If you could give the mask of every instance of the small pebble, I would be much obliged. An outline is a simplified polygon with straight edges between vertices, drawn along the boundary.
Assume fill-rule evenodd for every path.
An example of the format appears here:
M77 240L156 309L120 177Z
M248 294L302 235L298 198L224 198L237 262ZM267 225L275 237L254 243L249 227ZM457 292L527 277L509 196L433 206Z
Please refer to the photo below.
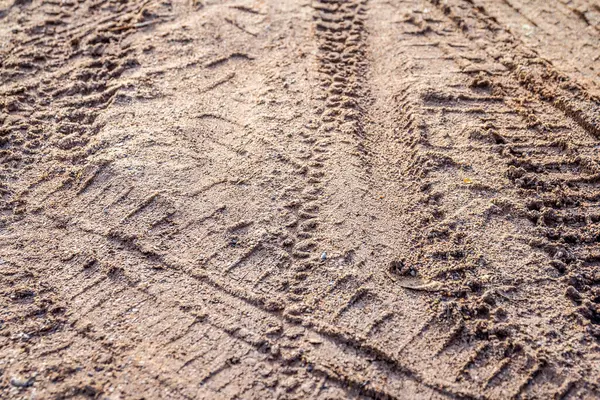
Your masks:
M25 379L21 377L12 377L10 380L10 384L16 387L18 387L22 388L31 386L33 384L33 380L31 379Z
M325 252L323 252L320 257L321 261L325 261L327 258L327 253Z
M566 291L566 296L576 302L581 302L582 298L582 297L579 291L572 286L569 286Z

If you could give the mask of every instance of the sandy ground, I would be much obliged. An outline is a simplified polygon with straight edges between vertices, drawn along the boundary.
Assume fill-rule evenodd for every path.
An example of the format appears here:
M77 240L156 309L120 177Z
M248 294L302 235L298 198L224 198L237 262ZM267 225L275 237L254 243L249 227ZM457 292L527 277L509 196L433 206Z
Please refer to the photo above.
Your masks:
M0 398L5 399L598 399L600 391L600 2L589 0L0 0Z

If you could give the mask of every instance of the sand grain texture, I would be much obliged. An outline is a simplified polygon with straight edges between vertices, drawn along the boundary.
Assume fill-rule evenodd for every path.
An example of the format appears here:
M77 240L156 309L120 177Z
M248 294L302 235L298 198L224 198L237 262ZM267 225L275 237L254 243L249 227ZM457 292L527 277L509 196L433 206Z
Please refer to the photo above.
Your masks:
M316 0L310 1L0 0L0 398L209 399L594 399L600 397L600 6L593 0Z

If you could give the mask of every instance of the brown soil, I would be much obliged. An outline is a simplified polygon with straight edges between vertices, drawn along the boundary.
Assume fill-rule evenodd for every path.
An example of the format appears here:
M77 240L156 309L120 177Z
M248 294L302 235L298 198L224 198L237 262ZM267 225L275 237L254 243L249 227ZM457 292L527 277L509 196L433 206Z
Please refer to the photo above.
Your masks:
M103 399L442 399L599 399L600 395L600 5L596 0L0 0L0 399L98 398Z

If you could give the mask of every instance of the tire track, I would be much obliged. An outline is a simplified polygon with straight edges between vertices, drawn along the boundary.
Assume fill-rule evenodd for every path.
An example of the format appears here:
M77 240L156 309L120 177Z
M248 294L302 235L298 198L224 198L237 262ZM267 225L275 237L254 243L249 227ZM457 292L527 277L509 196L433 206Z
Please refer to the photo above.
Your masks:
M195 268L168 264L168 273L158 273L162 284L153 283L152 294L137 288L139 281L153 281L152 275L161 270L151 266L156 263L163 264L167 262L131 248L131 256L140 257L135 269L119 276L118 286L126 284L123 288L113 287L113 291L88 292L84 299L78 291L79 302L86 303L86 298L97 299L98 307L74 313L70 317L77 321L75 326L79 331L95 320L94 315L119 315L141 303L150 310L157 310L156 304L169 304L173 298L178 299L172 308L147 321L160 323L152 329L164 327L175 334L170 343L181 340L194 324L195 318L200 318L201 323L213 326L259 349L281 348L282 363L302 366L318 376L325 376L328 381L337 382L343 387L350 387L366 396L380 398L398 398L395 393L401 393L407 382L403 379L413 380L436 392L463 398L478 398L440 382L431 382L402 365L399 360L390 358L383 351L356 340L351 335L326 324L276 311L276 303L258 296L248 297L244 290L224 281L195 272ZM182 328L180 323L169 324L169 320L178 321L182 319L171 316L166 321L160 315L172 315L177 309L193 317L192 325ZM297 342L296 337L286 333L296 331L300 326L302 331L313 332L313 336ZM93 243L106 240L105 236L85 230L81 233L87 235ZM372 370L369 366L373 357L388 364L387 368ZM141 328L140 333L149 338L160 337L168 338L172 335L165 332L148 336L145 328ZM104 254L114 254L113 245L105 246L102 254L97 255L103 265ZM116 292L121 293L129 298L126 302L111 295ZM57 282L53 282L61 291L70 290L68 286ZM213 310L216 299L224 304L217 310ZM362 381L357 381L352 376L361 376L367 374ZM129 335L126 330L117 335L123 338ZM95 331L95 336L103 336L102 331ZM356 350L364 355L356 359ZM269 334L273 327L277 327L274 334ZM157 348L165 346L155 342ZM77 309L69 304L67 309ZM200 297L191 293L202 293ZM318 352L312 352L316 345ZM152 350L145 354L155 354ZM167 383L173 378L166 378ZM323 351L325 345L329 350ZM140 293L141 297L132 293ZM353 374L347 369L352 368Z
M405 2L405 9L414 9L414 14L403 15L404 34L395 57L404 57L407 61L398 61L406 80L395 98L404 117L405 126L410 136L406 138L407 146L416 148L410 167L420 179L420 184L426 193L425 202L430 205L433 218L443 222L430 224L420 244L421 248L430 248L435 262L428 266L429 273L444 284L449 279L461 279L466 287L449 295L469 300L452 318L458 322L443 329L455 331L440 348L445 349L469 340L470 344L461 350L467 365L491 351L478 344L480 339L502 341L507 332L502 325L503 301L494 286L477 278L488 274L487 263L497 261L484 253L483 264L475 262L472 270L464 256L481 251L468 247L470 234L460 232L460 225L477 226L480 218L489 219L493 213L505 214L502 203L487 216L461 212L477 205L477 193L493 200L499 194L508 195L506 188L500 189L502 183L484 172L504 163L509 171L511 163L518 163L517 159L542 160L535 171L542 180L560 185L560 179L575 185L575 177L587 156L592 161L596 141L589 136L596 134L588 125L573 117L576 135L572 134L574 128L552 117L554 104L543 99L534 103L519 102L519 97L527 98L532 89L515 78L515 69L495 61L493 44L481 51L472 43L483 38L491 43L502 43L497 29L491 29L487 18L475 21L465 18L467 6L454 10L452 3L439 6L441 12L422 11L420 2ZM508 357L504 368L479 384L479 390L491 398L503 397L502 384L517 376L528 376L509 396L519 397L532 393L552 395L569 375L569 371L560 371L558 354L553 354L549 363L540 368L543 358L530 348L525 347ZM462 190L472 191L455 203L469 206L450 205L444 195L458 189L442 187L449 178L464 181ZM444 133L444 125L450 121L457 126L480 127L471 132ZM440 70L453 71L455 78L445 84L435 80ZM410 359L422 356L417 334L410 346L415 351L407 354ZM581 156L580 162L562 153L558 143L567 143L572 152ZM422 335L435 337L437 322L433 320L424 326ZM479 319L483 332L468 320L465 330L458 321L466 316ZM522 367L511 368L512 360L524 356L528 362ZM432 368L446 362L441 352L428 367ZM566 286L550 284L551 291L559 296ZM523 192L515 188L510 193L516 203ZM456 376L469 386L462 376L465 367L456 369ZM488 166L473 161L487 158L492 160ZM583 91L578 93L578 101L586 97ZM478 368L489 367L487 362L478 364ZM412 51L416 47L422 50L417 56ZM533 229L528 232L530 239L536 235ZM482 376L481 372L473 371L472 376ZM593 168L586 171L594 179ZM529 192L533 197L541 187ZM450 216L449 210L461 210ZM497 380L496 375L509 378ZM517 211L523 218L525 211ZM449 245L450 250L439 249ZM556 381L548 385L549 378Z
M111 290L88 293L83 304L97 300L98 306L67 314L59 326L43 333L41 337L50 337L57 341L59 336L72 336L68 345L40 355L51 365L56 357L68 357L66 353L84 346L97 345L113 359L108 366L94 362L92 366L99 371L125 361L126 357L136 354L137 362L120 373L136 371L174 392L169 397L198 398L221 392L225 388L209 389L213 380L225 380L231 382L240 378L239 373L232 373L242 367L240 360L253 357L264 358L267 363L289 369L294 360L288 360L277 352L270 350L269 346L280 346L277 342L265 341L260 337L236 327L222 315L232 316L229 310L224 314L216 313L207 318L200 308L215 308L207 304L201 305L188 295L185 302L173 301L168 288L164 291L151 293L139 287L124 274L112 285ZM178 354L183 345L186 349L185 353L193 353L197 347L204 349L204 353L186 361L178 371L173 374L163 372L157 363L160 358ZM182 387L183 377L187 374L195 377L203 365L218 363L215 369L209 366L202 386L207 388L195 392L188 384ZM85 378L80 387L74 387L63 393L86 391L98 394L105 392L108 388L103 377L99 381L91 379L84 388ZM61 295L73 297L68 286L60 285L62 289L54 291L53 305L65 309L75 309L70 301L59 300ZM114 342L114 337L137 344L127 346L127 352L119 351L119 345ZM114 324L108 325L94 324L100 315L110 316ZM297 385L287 386L284 382L278 386L291 393L298 389ZM242 390L253 392L252 380ZM219 359L224 354L228 355L225 364L219 364ZM198 342L198 328L204 331L202 335L205 339ZM222 340L223 335L233 338L233 343ZM303 367L297 372L310 378ZM29 336L38 336L33 330L27 330ZM328 379L328 385L335 385L335 379ZM169 307L163 312L156 312L159 308L164 309L165 304ZM36 291L31 296L36 297L43 294ZM238 315L232 322L244 319ZM48 378L43 372L38 379ZM139 321L139 315L149 316ZM247 353L250 348L255 349L253 354ZM260 378L248 378L259 383ZM34 346L31 353L36 354L37 350ZM73 267L79 266L80 262L74 262ZM48 289L49 280L43 284ZM44 317L36 314L33 319ZM234 342L245 343L241 347ZM343 397L355 397L349 393ZM148 336L149 331L157 335ZM340 388L341 393L348 389ZM265 377L272 376L270 371ZM26 339L32 343L35 339ZM323 394L333 393L329 390Z
M600 15L592 6L578 2L557 0L550 2L526 1L514 0L502 2L484 1L474 1L475 6L482 5L497 22L510 30L512 34L528 46L537 50L539 54L574 79L585 83L589 89L597 94L600 82L598 72L594 70L594 65L597 60L599 31L597 26L593 28L593 17ZM577 63L573 63L569 54L577 53L579 58Z
M408 347L402 347L410 350L408 354L412 354L416 349L423 350L430 346L433 338L441 338L440 343L440 347L434 350L432 354L444 352L452 347L455 341L459 338L462 331L461 325L456 325L456 320L445 321L437 319L432 319L433 329L428 328L418 332L414 337L409 339L406 343L411 345L412 349ZM240 288L232 287L228 289L230 294L241 296L253 304L258 304L262 307L269 309L274 305L272 301L268 301L264 296L255 296L245 288ZM366 288L362 287L363 282L355 282L353 277L349 277L355 292L348 290L350 287L345 288L339 293L346 293L350 298L346 301L342 301L339 307L335 307L336 310L344 309L346 312L348 309L348 304L361 304L361 299L354 301L356 293L365 293ZM292 307L286 307L286 318L289 318L289 322L301 323L306 319ZM353 334L342 334L343 341L350 343L354 346L358 346L361 342L365 349L370 349L370 342L365 342L361 339L356 339ZM378 357L390 360L389 362L395 362L404 354L392 355L378 347L376 347L375 353ZM249 257L263 257L265 254L258 252L252 252L244 258L250 267L259 263L263 263L262 258L255 259L251 262ZM444 383L432 383L431 385L441 390L448 390L448 394L461 395L460 390L454 389L447 389ZM388 336L393 335L391 329L394 324L390 324L388 328L380 332L379 340ZM154 258L158 257L156 253L148 252L149 251L141 247L140 252ZM220 274L211 274L211 279L220 279ZM449 337L440 336L449 330L450 332ZM244 279L248 277L247 272L243 273L247 275L240 275L240 279ZM332 335L337 336L341 334L334 329ZM402 365L393 364L397 368L403 369ZM129 240L125 237L122 242L126 244ZM325 325L324 330L328 331L332 329ZM225 283L217 283L222 288ZM267 293L273 293L273 287ZM215 263L217 269L219 264ZM429 101L433 98L430 95ZM303 288L303 284L298 286ZM115 238L119 237L118 233ZM398 323L401 321L394 321Z
M290 244L292 248L291 256L297 260L299 272L313 269L320 261L321 253L315 254L319 238L314 235L320 223L318 216L330 158L330 144L339 135L346 134L361 135L362 130L357 100L361 93L359 75L361 67L360 59L363 55L364 37L362 18L365 1L315 1L312 6L315 10L315 25L318 50L317 58L320 92L317 96L318 103L319 120L308 124L302 135L304 143L309 146L301 171L306 185L300 197L290 203L295 219L289 229L294 238Z
M522 73L523 67L512 68L518 83L562 111L579 125L584 131L595 139L591 143L579 144L572 143L568 138L555 140L568 146L575 157L561 157L544 161L550 157L540 156L541 161L526 157L521 160L512 160L508 163L513 168L508 171L509 178L519 186L529 192L528 218L539 225L547 227L539 233L551 242L537 244L553 259L552 264L563 274L571 263L575 267L575 276L582 276L582 280L575 278L571 275L569 279L572 284L567 290L567 295L577 303L581 305L582 297L579 291L584 291L587 298L577 311L594 324L587 329L592 336L598 336L599 331L594 325L599 324L600 308L595 304L597 280L594 274L599 257L596 250L598 241L597 232L599 224L596 210L600 194L595 187L600 170L594 148L597 147L599 104L585 92L583 88L576 86L571 88L571 93L557 97L554 93L562 91L551 86L558 84L553 79L543 82L527 72ZM472 11L470 26L474 26L481 21L489 21L485 8ZM550 76L558 77L562 74L552 70L551 64L545 64ZM554 195L539 195L539 190L554 191ZM529 66L530 62L523 61L523 65ZM518 46L514 51L523 52ZM493 30L487 25L486 32ZM477 12L482 13L478 18ZM569 79L565 77L561 81Z
M552 64L538 56L536 52L528 48L518 39L499 25L494 17L490 16L483 6L474 7L469 1L451 1L440 7L447 16L468 38L476 39L469 33L472 31L481 32L490 37L490 42L498 42L497 38L501 37L501 33L510 36L509 45L504 48L496 49L488 54L498 54L498 51L509 50L512 58L503 60L502 64L513 73L513 78L524 87L558 109L574 121L583 129L595 137L600 137L600 102L588 93L582 85L572 81L569 77L554 68ZM440 5L435 1L431 1L435 5Z
M96 342L120 364L131 356L135 362L101 384L126 385L126 375L149 377L146 395L154 398L153 385L180 398L296 396L398 398L512 398L591 395L594 366L587 369L596 322L597 212L597 173L594 104L585 87L566 83L550 64L539 60L478 8L458 2L432 5L424 1L383 2L324 0L312 2L313 25L305 18L299 29L314 29L314 37L294 38L299 30L289 30L301 9L286 3L272 12L249 11L243 24L229 15L232 7L206 6L207 32L216 27L209 67L160 77L185 82L172 88L170 101L133 108L147 119L125 120L153 127L121 151L119 162L88 164L47 195L23 224L15 223L15 236L30 239L15 244L4 234L3 254L48 275L50 289L63 294L62 305L78 339L53 355ZM194 107L171 109L174 119L163 125L162 107L192 97ZM164 35L164 44L188 40L187 26ZM65 91L61 108L76 106ZM229 29L244 39L228 42ZM586 332L574 332L574 322L585 326ZM232 98L243 111L233 114ZM557 106L572 117L556 115ZM250 72L234 72L238 63ZM126 111L105 118L125 118ZM542 304L550 295L554 307ZM282 9L291 15L276 19ZM72 256L56 257L63 250Z
M140 23L151 21L156 22L156 13L162 7L149 1L126 5L110 1L99 10L92 4L80 7L70 1L59 8L52 2L44 2L32 12L24 5L19 23L25 28L16 28L11 49L0 58L0 79L7 83L1 93L3 100L0 104L0 162L5 176L1 188L0 207L3 211L4 224L19 216L26 208L27 190L21 189L27 171L42 160L58 162L47 167L46 175L30 177L36 186L74 164L80 164L98 150L92 139L102 126L96 120L101 111L114 101L122 87L118 80L124 72L138 65L135 49L123 45L122 40L132 33L132 29L114 29L138 19ZM74 178L63 173L64 185L71 185ZM25 23L42 15L42 21L35 25ZM79 25L74 21L92 19ZM146 9L145 17L139 14Z

